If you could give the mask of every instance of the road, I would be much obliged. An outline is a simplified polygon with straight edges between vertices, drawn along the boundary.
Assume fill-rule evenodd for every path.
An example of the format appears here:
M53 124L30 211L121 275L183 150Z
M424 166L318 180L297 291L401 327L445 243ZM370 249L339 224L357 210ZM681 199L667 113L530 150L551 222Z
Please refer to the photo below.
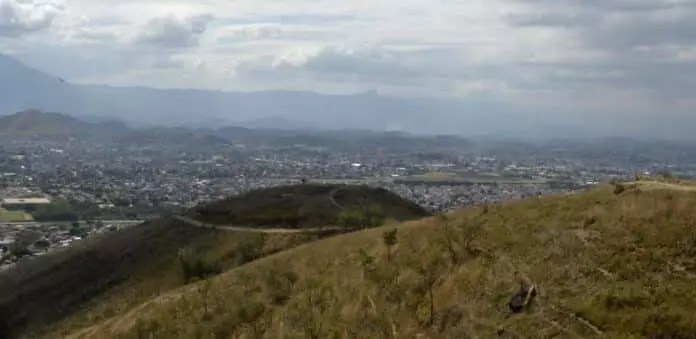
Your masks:
M48 222L26 221L20 222L0 222L0 225L5 226L26 226L30 227L43 226L54 226L58 225L71 226L73 222L62 221L56 222ZM100 222L105 225L132 225L141 224L145 222L144 220L101 220ZM87 224L86 220L77 222L82 225L83 224Z
M321 233L329 231L342 231L343 228L334 226L317 228L290 229L282 228L256 228L222 225L209 224L188 217L178 216L176 219L187 224L198 227L209 228L226 231L235 232L260 233L269 234L289 234L312 233Z

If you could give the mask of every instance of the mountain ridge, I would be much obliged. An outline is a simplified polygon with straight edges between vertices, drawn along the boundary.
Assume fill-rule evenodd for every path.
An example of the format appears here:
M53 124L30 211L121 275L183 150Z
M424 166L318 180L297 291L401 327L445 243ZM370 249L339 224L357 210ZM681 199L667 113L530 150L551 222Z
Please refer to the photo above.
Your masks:
M78 116L89 116L107 120L114 119L138 126L164 125L173 126L212 127L223 125L248 125L252 127L284 127L282 122L289 121L311 129L368 129L377 131L394 130L423 134L479 134L512 129L522 132L524 127L534 128L534 124L514 114L509 114L504 106L488 102L462 101L451 99L382 96L372 92L349 94L324 94L313 92L280 90L255 92L233 92L197 89L159 89L144 87L122 87L118 86L75 84L27 66L13 58L0 55L0 114L31 109L47 111L69 112Z

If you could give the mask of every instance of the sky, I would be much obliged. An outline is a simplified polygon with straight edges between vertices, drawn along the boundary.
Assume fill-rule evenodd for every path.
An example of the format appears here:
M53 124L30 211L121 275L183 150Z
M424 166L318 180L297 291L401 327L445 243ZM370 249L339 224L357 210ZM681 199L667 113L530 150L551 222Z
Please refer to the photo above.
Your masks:
M162 88L197 88L242 91L287 89L334 93L355 93L373 91L394 96L417 96L480 100L537 108L544 111L577 116L590 113L599 125L604 115L629 119L694 116L696 97L696 0L250 0L0 0L0 53L13 56L30 65L76 83L148 86Z

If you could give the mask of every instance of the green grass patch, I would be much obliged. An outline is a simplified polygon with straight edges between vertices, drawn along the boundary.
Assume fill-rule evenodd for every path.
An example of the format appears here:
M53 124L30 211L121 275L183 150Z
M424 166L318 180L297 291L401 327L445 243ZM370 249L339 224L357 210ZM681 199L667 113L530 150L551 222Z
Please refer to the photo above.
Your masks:
M0 210L0 222L14 222L31 221L34 219L31 215L24 212L18 211L9 211L1 209Z

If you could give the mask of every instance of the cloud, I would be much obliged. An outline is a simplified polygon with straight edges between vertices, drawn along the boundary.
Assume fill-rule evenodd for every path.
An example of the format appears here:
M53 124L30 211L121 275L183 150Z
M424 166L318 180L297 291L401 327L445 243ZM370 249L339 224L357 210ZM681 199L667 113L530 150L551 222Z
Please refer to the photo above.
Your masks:
M395 54L380 48L355 48L327 46L312 50L297 50L274 56L265 56L252 61L240 64L237 71L248 77L294 77L298 76L337 80L342 80L373 82L377 81L390 82L398 82L421 75L417 69L413 69L403 63Z
M275 24L255 24L253 25L240 25L223 27L216 31L216 41L222 44L249 41L274 40L315 40L325 36L326 31L312 27L292 26L287 26Z
M57 0L0 0L0 36L20 36L27 33L43 30L49 28L54 22L57 16L64 12L65 8L63 1Z
M571 51L599 56L585 63L561 58L551 63L540 61L531 66L542 75L541 79L547 87L569 86L583 88L599 88L618 91L631 90L666 100L688 98L696 85L696 80L689 76L696 68L696 2L669 0L608 1L591 0L526 0L519 11L506 17L507 23L528 34L555 34L566 41Z
M141 33L136 39L139 43L158 47L171 48L180 48L198 46L201 36L206 32L209 23L213 20L213 15L203 14L180 18L171 16L155 18L149 21L142 29Z
M39 4L62 4L47 0L0 0L0 35L13 35L13 39L0 39L0 51L29 55L35 66L71 79L124 84L145 84L163 87L202 87L232 90L303 89L318 91L359 92L373 89L409 97L412 93L469 98L487 96L503 102L547 104L555 111L581 111L583 106L591 107L588 111L611 111L618 115L639 110L665 112L675 107L684 112L696 110L695 104L683 104L696 86L693 75L696 70L696 0L533 0L447 1L428 3L421 0L350 1L318 0L257 1L189 0L66 0L69 10L59 6L52 12ZM190 71L189 78L182 80L183 71ZM24 33L40 30L42 34L29 35Z

